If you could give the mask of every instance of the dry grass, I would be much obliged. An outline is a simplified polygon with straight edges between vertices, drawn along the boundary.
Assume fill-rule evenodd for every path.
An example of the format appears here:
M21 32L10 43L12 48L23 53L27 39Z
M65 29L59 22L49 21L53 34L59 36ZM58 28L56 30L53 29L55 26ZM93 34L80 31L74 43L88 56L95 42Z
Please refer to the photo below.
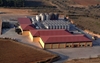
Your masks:
M92 1L88 0L73 0L74 2L80 5L85 5L85 6L89 5L93 5L100 4L100 1L98 0L90 0Z
M0 39L0 63L36 63L40 61L45 61L49 59L51 59L55 57L57 56L55 55L50 53L36 48L30 47L26 45L20 43L7 39L8 40L2 39Z
M89 17L80 17L77 19L73 19L74 22L79 28L84 29L90 30L90 31L95 33L98 34L96 33L100 34L100 28L99 30L100 26L100 21L97 19L96 19Z
M69 61L64 62L66 63L100 63L100 58L92 58L90 59L77 59Z
M34 12L30 9L14 9L4 8L0 8L0 12L3 12L5 14L11 15L9 14L18 15L29 15L36 14L36 12Z

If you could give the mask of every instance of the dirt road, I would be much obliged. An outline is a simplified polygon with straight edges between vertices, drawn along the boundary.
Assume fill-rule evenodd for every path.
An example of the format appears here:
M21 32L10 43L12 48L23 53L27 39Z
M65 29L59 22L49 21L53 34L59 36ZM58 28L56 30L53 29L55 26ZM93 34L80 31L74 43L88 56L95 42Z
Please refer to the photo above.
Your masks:
M64 62L66 63L100 63L100 58L93 58L91 59L79 59L81 60L76 59L74 60Z

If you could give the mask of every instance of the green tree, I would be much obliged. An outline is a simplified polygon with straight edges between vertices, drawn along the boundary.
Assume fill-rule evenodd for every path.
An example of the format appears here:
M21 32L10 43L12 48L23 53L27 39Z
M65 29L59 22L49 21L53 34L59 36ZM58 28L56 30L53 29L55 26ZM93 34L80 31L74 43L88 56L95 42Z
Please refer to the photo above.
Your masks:
M24 5L25 0L0 0L0 6L11 7L23 7Z
M3 2L4 1L0 0L0 6L2 6Z

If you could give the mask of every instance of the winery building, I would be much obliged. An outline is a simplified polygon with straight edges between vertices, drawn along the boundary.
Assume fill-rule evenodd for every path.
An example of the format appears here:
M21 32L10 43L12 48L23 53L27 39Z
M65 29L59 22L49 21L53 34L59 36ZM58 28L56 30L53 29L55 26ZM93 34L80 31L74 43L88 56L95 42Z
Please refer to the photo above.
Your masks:
M46 23L48 22L43 23L45 22L43 22L35 24L32 24L32 20L28 18L18 18L18 21L20 26L19 27L22 31L22 35L26 35L29 36L31 41L35 42L39 42L42 47L42 48L47 49L63 48L76 47L91 47L92 45L92 41L84 35L82 34L73 34L68 31L69 24L65 25L67 24L63 24L66 26L64 26L61 24L66 22L68 21L63 22L57 21L59 22L55 22L54 20L51 22ZM59 25L54 25L56 24L52 25L53 26L51 27L50 28L49 26L52 26L50 24L50 23L54 22L52 23L58 23ZM46 24L50 25L48 26L47 28L46 26L48 25L45 26L45 24ZM38 27L35 26L38 25ZM57 26L59 27L57 28L56 26Z

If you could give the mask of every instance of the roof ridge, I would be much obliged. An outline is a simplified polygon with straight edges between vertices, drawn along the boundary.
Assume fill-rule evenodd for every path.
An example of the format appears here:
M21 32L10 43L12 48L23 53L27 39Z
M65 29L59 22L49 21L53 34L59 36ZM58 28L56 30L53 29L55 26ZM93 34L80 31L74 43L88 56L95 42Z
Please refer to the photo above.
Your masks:
M77 37L81 36L84 37L86 35L82 34L81 35L55 35L43 36L39 35L42 37L72 37L70 36L74 37L75 36L75 37L79 36Z

